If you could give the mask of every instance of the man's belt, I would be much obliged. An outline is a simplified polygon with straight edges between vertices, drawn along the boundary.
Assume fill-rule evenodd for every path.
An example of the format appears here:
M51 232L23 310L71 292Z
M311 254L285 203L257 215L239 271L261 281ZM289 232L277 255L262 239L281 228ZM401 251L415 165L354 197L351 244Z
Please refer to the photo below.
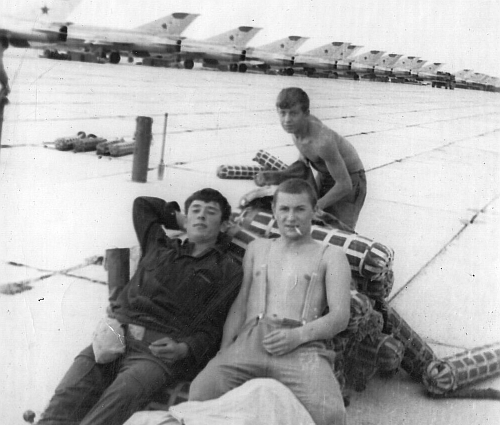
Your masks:
M127 324L127 330L126 335L138 341L143 341L147 343L151 343L165 337L170 337L170 336L162 332L157 331L145 328L144 326L133 324Z

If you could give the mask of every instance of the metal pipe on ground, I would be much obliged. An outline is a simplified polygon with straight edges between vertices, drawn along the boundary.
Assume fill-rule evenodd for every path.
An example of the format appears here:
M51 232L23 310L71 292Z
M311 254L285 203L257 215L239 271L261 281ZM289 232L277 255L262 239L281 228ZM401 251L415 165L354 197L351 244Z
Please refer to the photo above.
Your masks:
M137 121L135 137L135 143L133 164L132 177L132 181L145 183L147 180L147 176L149 159L150 147L152 136L152 118L139 116L136 121Z

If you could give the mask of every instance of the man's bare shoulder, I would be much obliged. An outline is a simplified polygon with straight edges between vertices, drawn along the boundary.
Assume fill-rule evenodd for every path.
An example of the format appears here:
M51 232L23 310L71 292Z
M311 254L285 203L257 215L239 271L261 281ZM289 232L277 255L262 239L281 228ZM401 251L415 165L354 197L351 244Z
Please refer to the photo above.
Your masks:
M337 246L329 245L325 252L323 256L324 261L332 265L336 265L340 263L344 263L344 265L347 261L347 257L343 249Z
M319 155L322 156L326 155L327 157L333 151L338 151L341 145L344 141L343 135L342 136L319 120L320 119L315 118L313 122L313 129L311 132L311 139L313 142L316 150Z
M269 251L269 245L272 241L272 240L261 238L257 238L249 243L246 250L243 265L246 270L246 273L250 273L250 270L255 268L262 264L266 264L267 260L266 256Z
M303 253L301 258L296 261L305 261L309 264L313 265L316 264L320 264L326 261L329 261L330 256L329 252L331 248L339 248L332 246L325 246L322 242L312 239L303 247Z
M335 277L335 282L342 282L348 286L351 279L351 268L346 255L342 248L330 245L326 251L323 260L323 264L324 270L327 276Z
M312 131L312 136L316 136L319 141L327 141L325 142L332 141L337 142L343 139L343 136L342 136L315 116L310 116L310 119Z
M272 242L272 239L259 238L259 237L255 239L248 244L248 248L253 250L261 248L268 246L268 244Z
M256 238L256 239L249 243L246 251L248 256L249 255L254 256L259 253L264 252L272 241L273 240L261 238Z

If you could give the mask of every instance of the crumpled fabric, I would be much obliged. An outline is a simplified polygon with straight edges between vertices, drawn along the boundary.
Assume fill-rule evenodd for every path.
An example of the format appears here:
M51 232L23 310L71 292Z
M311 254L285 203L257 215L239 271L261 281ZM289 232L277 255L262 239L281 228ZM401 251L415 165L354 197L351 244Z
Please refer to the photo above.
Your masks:
M123 326L118 320L108 317L104 317L98 324L94 332L92 344L96 363L104 364L115 360L126 351L125 334Z
M314 425L312 418L295 396L287 387L273 379L259 378L251 380L218 398L214 400L204 401L190 401L172 406L168 412L162 411L137 412L123 425L264 425Z

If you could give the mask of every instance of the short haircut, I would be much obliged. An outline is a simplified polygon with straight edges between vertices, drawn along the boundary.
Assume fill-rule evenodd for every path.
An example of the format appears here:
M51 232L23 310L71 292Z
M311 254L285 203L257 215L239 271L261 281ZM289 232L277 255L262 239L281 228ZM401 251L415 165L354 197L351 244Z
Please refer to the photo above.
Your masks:
M277 98L276 107L280 109L290 109L296 105L300 105L303 112L307 112L310 107L310 103L309 98L306 92L300 88L294 87L290 87L282 89Z
M317 203L317 196L316 192L309 182L305 180L296 178L292 178L284 181L279 185L274 194L273 199L273 206L275 206L277 202L278 194L280 193L295 194L300 194L305 193L307 194L313 208L315 208Z
M221 219L221 223L230 219L231 213L231 207L226 198L218 191L214 189L210 188L204 188L192 194L190 197L186 199L184 207L186 215L190 206L193 201L202 201L206 203L213 202L211 201L218 203L222 214Z
M9 41L7 37L8 36L0 36L0 43L3 49L7 49L9 46Z

